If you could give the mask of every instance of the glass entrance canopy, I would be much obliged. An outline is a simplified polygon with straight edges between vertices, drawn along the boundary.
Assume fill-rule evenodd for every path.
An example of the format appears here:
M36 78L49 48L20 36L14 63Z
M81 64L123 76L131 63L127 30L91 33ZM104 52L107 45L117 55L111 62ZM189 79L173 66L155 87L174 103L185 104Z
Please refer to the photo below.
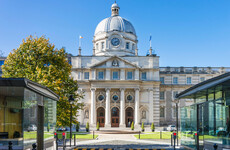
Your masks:
M13 144L13 149L27 149L32 147L32 143L37 143L42 142L40 145L44 146L44 141L47 142L53 139L53 131L55 130L56 120L56 103L60 97L46 87L26 79L22 78L0 78L0 149L8 148L8 143L11 141Z
M177 97L181 101L185 101L188 99L194 101L189 105L181 107L180 111L181 125L181 145L192 148L200 147L201 150L202 148L209 149L213 149L213 145L216 144L219 146L217 147L222 149L226 148L230 148L230 108L229 110L230 104L230 73L227 73L211 79L203 82L192 87L180 93ZM197 143L194 134L196 133L198 134Z

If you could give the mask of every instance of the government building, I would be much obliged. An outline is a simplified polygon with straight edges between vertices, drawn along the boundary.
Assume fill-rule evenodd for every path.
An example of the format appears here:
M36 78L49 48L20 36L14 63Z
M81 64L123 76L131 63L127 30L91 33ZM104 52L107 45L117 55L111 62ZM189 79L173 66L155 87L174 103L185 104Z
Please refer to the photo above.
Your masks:
M79 112L78 120L82 125L88 122L95 127L98 121L101 127L129 127L132 121L137 126L144 122L145 124L149 124L153 123L157 126L172 124L175 124L176 116L176 102L174 98L178 93L185 90L193 85L221 74L230 71L230 68L225 68L221 67L217 68L207 67L159 67L159 56L153 53L150 47L148 56L138 56L138 40L133 24L119 15L119 8L118 4L114 3L111 8L111 16L101 21L96 28L93 39L93 48L91 56L81 56L81 48L79 48L79 55L71 57L72 69L72 77L79 82L79 92L84 93L84 99L81 101L85 104L84 109ZM184 105L191 103L189 100L184 102Z
M114 3L111 8L111 16L103 20L97 25L93 39L93 46L92 55L88 56L82 56L80 47L78 56L71 56L68 58L72 66L72 77L79 82L79 92L83 93L84 97L81 101L85 104L83 110L79 111L78 121L84 126L88 121L91 126L96 126L97 122L103 127L118 127L122 128L129 127L133 121L135 126L139 126L143 122L147 125L153 123L157 126L163 126L171 124L175 125L176 117L176 106L175 95L194 85L227 72L230 72L230 67L185 67L181 66L175 67L159 67L159 56L152 53L152 48L150 47L148 56L138 56L138 41L134 26L126 19L120 17L118 4ZM188 99L180 102L179 106L185 106L194 103ZM0 56L0 65L3 65L5 58Z

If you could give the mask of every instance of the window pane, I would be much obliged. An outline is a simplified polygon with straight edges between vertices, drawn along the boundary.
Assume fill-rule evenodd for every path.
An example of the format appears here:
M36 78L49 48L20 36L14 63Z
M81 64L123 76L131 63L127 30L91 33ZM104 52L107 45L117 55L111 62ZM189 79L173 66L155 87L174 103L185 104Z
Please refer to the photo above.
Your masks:
M132 72L127 72L127 79L132 79Z
M175 77L173 79L173 84L178 84L178 79L179 78Z
M98 79L104 79L104 72L98 72Z
M162 106L160 109L160 117L164 117L164 108Z
M129 49L129 42L127 42L126 45L126 49Z
M164 91L161 91L160 94L160 100L164 100L165 99L164 96Z
M191 84L191 77L187 77L187 84Z
M147 79L146 72L142 72L142 80L146 80Z
M160 77L160 80L161 84L164 84L164 77Z
M118 79L118 72L116 71L117 72L113 72L113 79Z
M84 79L89 79L89 72L85 72L84 75Z

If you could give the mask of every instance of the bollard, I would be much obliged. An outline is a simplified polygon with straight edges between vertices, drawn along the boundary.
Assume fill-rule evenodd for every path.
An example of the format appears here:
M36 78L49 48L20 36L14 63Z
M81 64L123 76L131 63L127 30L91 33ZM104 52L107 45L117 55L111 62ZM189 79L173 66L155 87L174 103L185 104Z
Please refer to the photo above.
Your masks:
M13 142L12 144L11 140L8 144L9 144L8 149L9 150L13 150L12 147Z
M173 146L173 134L171 134L171 146Z
M199 150L199 144L198 135L199 137L198 133L194 133L195 142L196 146L196 149Z
M76 146L76 134L74 134L74 146Z
M160 131L160 139L162 139L162 131Z
M56 138L56 150L58 150L58 135L55 131L55 134L54 134Z
M66 144L66 133L64 132L62 133L63 145L63 150L65 150Z
M140 140L140 135L141 131L139 131L139 138Z
M36 143L33 143L32 146L32 150L38 150L36 149L37 147Z
M213 146L214 150L217 150L218 146L219 145L215 144Z
M94 130L93 132L93 140L94 138Z
M175 145L176 147L176 141L177 133L173 133L174 145L174 150L176 150Z

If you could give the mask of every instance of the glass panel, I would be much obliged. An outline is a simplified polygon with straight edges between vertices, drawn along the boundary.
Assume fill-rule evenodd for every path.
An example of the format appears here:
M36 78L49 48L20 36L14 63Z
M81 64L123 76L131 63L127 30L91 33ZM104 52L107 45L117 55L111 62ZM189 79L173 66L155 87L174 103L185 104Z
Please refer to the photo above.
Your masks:
M160 94L160 100L164 100L165 99L164 96L165 95L164 91L161 91Z
M178 84L178 77L174 77L173 80L173 84Z
M89 79L89 72L84 72L84 79Z
M146 80L147 79L146 72L142 72L142 80Z
M23 125L22 127L23 121L23 106L22 106L24 95L24 88L20 87L0 87L0 133L1 131L0 138L0 146L6 145L7 146L9 141L5 139L10 139L14 145L21 146L23 145Z
M113 77L114 81L116 79L118 79L118 72L116 71L117 72L113 72Z
M98 79L104 79L104 72L98 72Z
M132 79L132 72L127 72L127 79L130 80Z
M160 80L161 84L164 84L164 77L160 77Z

